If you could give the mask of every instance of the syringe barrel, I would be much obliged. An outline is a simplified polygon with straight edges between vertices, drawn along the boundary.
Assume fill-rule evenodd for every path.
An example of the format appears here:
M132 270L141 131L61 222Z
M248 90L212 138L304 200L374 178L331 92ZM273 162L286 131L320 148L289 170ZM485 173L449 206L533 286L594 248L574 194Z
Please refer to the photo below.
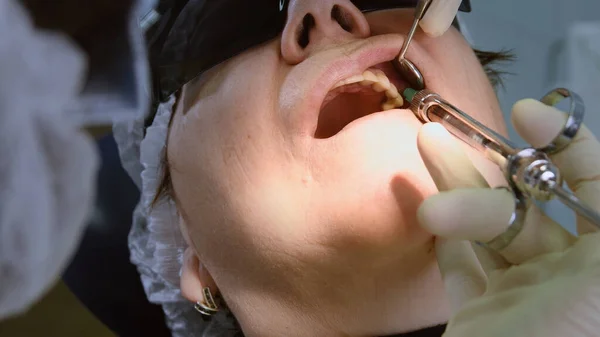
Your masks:
M505 167L506 161L510 155L517 153L518 149L512 142L484 125L440 97L439 95L427 90L422 90L415 95L411 102L411 109L422 122L436 122L441 124L451 133L483 154L490 160L496 163L501 167Z

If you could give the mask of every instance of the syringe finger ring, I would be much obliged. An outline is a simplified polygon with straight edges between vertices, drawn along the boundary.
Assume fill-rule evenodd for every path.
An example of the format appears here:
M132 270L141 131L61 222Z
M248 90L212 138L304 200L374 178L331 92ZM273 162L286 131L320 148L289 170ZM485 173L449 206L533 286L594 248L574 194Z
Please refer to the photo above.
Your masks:
M562 129L550 144L542 148L538 149L549 154L554 154L563 150L570 144L577 134L583 123L585 111L585 106L582 99L579 95L564 88L558 88L551 91L542 98L541 102L549 106L555 106L563 100L568 98L570 101L570 106L567 119Z

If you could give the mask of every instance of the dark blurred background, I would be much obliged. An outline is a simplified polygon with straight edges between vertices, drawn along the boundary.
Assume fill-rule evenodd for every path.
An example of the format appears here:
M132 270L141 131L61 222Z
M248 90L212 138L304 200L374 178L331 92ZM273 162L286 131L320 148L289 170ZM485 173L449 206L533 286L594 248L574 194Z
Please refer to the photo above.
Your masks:
M164 316L160 307L149 303L145 296L139 276L134 265L130 263L127 242L133 211L139 199L139 192L130 178L121 166L117 148L112 136L108 135L98 139L97 144L102 160L97 182L97 200L93 218L88 225L77 252L62 278L43 300L23 316L0 322L0 337L31 337L35 336L56 337L77 337L140 336L165 337L170 335L164 321Z

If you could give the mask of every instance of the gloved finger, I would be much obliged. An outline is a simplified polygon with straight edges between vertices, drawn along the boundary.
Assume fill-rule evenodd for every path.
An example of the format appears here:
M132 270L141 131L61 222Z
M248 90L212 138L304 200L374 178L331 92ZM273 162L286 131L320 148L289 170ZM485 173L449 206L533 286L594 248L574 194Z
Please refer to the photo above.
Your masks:
M451 239L461 239L487 243L506 231L508 227L514 209L515 203L512 193L506 190L474 189L458 189L453 191L440 193L425 200L418 210L418 218L421 225L430 232L436 235ZM522 230L507 247L498 252L503 257L512 264L519 264L543 254L564 251L575 241L575 237L558 224L547 217L538 207L531 206L527 211Z
M470 242L460 238L453 238L449 239L442 236L437 236L435 246L437 259L440 270L453 312L457 312L468 301L483 294L487 283L486 271L480 262L480 256L473 250ZM457 186L469 186L474 187L487 186L487 182L475 168L457 143L449 143L454 146L444 147L444 155L437 157L432 161L432 156L422 156L439 190L449 190ZM436 123L430 123L423 126L418 137L419 151L423 147L439 146L445 142L437 143L440 137L451 137L442 126ZM434 164L438 161L449 161L448 165L454 166L455 170L437 169L446 167ZM419 219L421 224L427 229L428 219ZM431 212L438 216L443 217L443 213ZM484 261L491 261L491 258L485 257ZM489 253L485 251L480 252L484 255ZM494 269L498 266L494 266L490 269Z
M485 292L487 283L487 275L479 261L479 258L474 251L470 242L463 240L446 239L441 237L437 237L435 243L435 250L438 263L447 294L448 294L452 312L458 312L464 304L471 300L480 296Z
M451 239L458 239L484 242L488 242L505 231L509 223L515 207L515 203L513 195L510 191L502 189L458 189L448 192L443 192L426 199L418 209L418 218L423 227L430 232L436 235Z
M440 123L427 123L421 127L417 139L417 144L419 152L427 168L437 187L440 192L447 191L457 188L485 188L489 187L488 183L478 170L474 166L457 140L451 136L445 128Z
M552 160L559 168L568 185L578 198L597 211L600 211L600 144L588 128L583 125L569 146L562 151L551 156ZM529 143L535 147L543 147L550 143L561 130L568 116L559 110L532 99L526 99L518 102L514 105L512 113L512 122L517 132ZM579 235L595 230L597 228L584 219L578 218L578 225Z
M420 22L420 27L428 36L437 37L445 33L451 25L456 15L461 4L462 0L433 0L425 15Z
M430 197L423 202L418 211L419 224L433 234L446 238L476 241L486 243L507 231L515 206L515 199L509 190L495 190L475 187L486 187L487 185L483 178L470 162L458 143L440 124L428 123L421 128L417 142L420 153L432 177L441 193ZM560 226L538 212L531 206L525 219L524 227L511 244L498 253L512 263L520 263L538 255L554 251L562 251L571 244L573 237Z
M456 140L439 123L426 123L421 129L417 138L417 145L422 158L438 189L442 193L430 197L423 202L419 208L417 215L421 226L435 235L456 240L469 240L473 237L488 241L504 231L512 214L515 204L511 194L504 190L490 190L485 179L472 163ZM469 193L477 192L492 198L473 198L480 206L464 202L463 197L464 192ZM488 252L480 250L478 256L485 261L497 261L493 256L480 256ZM495 264L486 263L486 272L501 266ZM492 227L487 223L490 218L501 222ZM506 207L489 207L500 202Z

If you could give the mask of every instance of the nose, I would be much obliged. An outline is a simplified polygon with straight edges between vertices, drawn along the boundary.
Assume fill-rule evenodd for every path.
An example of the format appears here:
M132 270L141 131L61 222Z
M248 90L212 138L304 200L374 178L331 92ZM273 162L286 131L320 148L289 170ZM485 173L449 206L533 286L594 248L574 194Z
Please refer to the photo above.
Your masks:
M370 36L370 30L368 22L362 12L348 0L291 0L288 9L288 19L283 31L281 44L282 56L290 64L300 63L313 53L326 48L333 44L346 42L358 38L364 38Z

